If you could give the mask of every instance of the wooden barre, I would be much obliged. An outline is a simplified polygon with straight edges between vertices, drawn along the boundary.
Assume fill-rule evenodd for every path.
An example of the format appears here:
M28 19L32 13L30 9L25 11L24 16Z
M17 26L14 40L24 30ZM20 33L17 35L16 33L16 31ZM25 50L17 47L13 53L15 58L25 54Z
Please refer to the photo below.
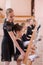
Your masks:
M17 15L19 16L15 15L14 20L14 22L23 22L27 21L23 18L29 19L28 18L34 19L36 17L32 16L29 16L25 15L27 16L23 15ZM3 18L5 18L5 15L0 15L0 18L2 21L0 21L0 23L4 23L3 22ZM21 20L22 17L24 20ZM17 21L17 19L18 19L18 20Z
M20 18L36 18L34 16L22 15L15 15L15 17Z
M27 18L25 17L30 18L36 18L34 16L22 15L16 15L13 17L22 18ZM0 18L4 18L6 16L4 15L0 15Z

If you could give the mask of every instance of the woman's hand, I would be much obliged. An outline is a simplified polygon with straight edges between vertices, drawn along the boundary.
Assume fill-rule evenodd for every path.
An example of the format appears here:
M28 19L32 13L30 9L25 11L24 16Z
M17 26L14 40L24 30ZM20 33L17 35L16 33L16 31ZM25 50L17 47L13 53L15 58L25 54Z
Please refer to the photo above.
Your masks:
M23 50L21 53L22 58L23 60L25 56L25 52Z

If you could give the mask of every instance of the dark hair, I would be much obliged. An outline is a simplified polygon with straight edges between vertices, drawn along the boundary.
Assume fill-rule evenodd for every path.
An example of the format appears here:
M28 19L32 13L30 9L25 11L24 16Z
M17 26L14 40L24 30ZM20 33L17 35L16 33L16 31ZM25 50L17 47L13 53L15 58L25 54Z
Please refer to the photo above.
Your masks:
M17 24L14 25L15 31L15 32L20 31L22 30L23 26L22 26L17 23Z
M3 11L2 7L1 9L0 7L0 11Z
M9 13L13 12L13 9L12 8L8 8L6 11L6 15L10 14Z

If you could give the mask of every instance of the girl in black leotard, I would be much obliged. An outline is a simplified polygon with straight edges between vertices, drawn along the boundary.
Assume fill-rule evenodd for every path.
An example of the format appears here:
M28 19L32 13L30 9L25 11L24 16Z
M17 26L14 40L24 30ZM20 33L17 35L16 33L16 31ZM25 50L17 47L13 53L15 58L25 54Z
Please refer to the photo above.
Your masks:
M15 24L15 27L14 25L16 35L14 36L16 36L16 40L23 51L25 52L24 49L23 41L21 39L23 32L23 27L21 25L17 24ZM14 55L15 57L13 58L17 61L17 65L20 65L21 63L21 61L18 61L19 56L21 55L22 56L19 50L18 49L17 47Z
M23 34L22 39L24 43L25 47L27 44L28 42L29 44L31 37L31 36L35 27L35 26L34 22L36 22L32 20L31 22L31 19L28 20L28 22L27 20L25 25L27 24L27 26L26 26L22 26L28 28L26 29L26 33Z

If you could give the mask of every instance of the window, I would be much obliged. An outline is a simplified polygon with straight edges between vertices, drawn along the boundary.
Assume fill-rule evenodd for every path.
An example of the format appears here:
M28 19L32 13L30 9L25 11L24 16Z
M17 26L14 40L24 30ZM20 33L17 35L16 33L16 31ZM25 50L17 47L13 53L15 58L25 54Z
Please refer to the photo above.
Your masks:
M6 5L5 9L10 8L11 8L11 0L6 0Z

